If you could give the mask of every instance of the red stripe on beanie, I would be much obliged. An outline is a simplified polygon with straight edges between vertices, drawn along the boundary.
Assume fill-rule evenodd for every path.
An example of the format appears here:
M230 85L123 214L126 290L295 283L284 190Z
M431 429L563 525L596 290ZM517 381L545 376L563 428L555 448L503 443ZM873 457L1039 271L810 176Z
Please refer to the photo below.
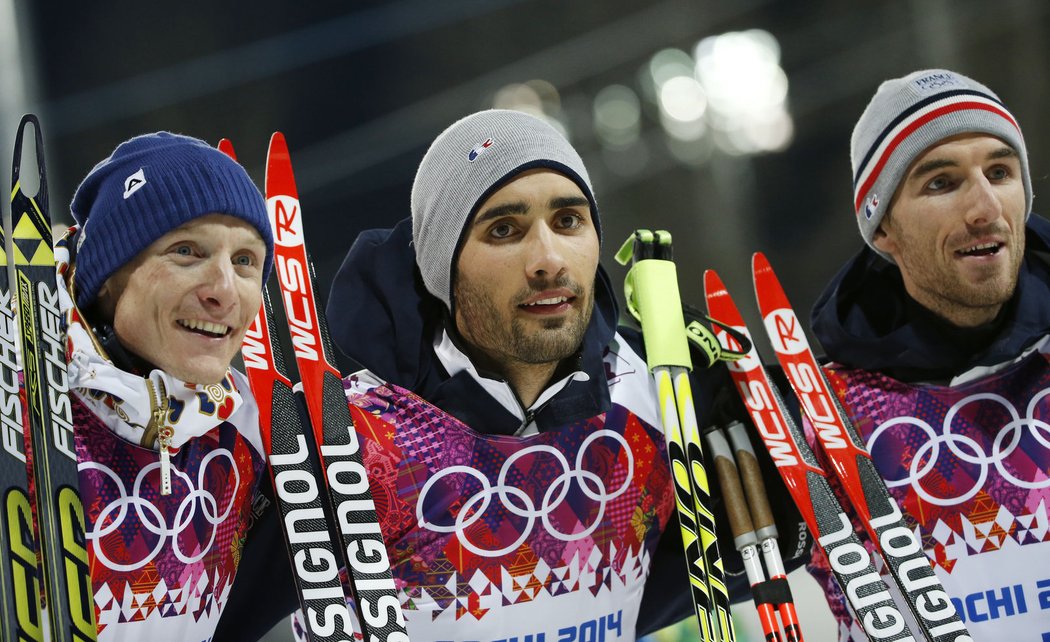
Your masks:
M1004 110L993 105L972 101L966 101L952 104L933 110L919 118L910 124L895 137L880 156L875 168L861 187L855 198L855 211L859 212L864 197L877 180L883 168L896 148L909 136L915 131L929 122L950 113L971 109L985 110L999 115L1010 122L1017 129L1020 136L1020 128L1011 115Z

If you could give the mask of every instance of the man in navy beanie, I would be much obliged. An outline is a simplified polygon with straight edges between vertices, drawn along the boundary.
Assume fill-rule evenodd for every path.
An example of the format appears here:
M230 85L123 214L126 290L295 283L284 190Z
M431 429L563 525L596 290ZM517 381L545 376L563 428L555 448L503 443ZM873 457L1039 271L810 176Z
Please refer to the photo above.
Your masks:
M99 640L202 640L211 638L236 572L250 508L265 463L256 407L244 376L229 366L260 306L262 286L272 263L273 239L264 201L242 166L198 139L162 132L129 139L93 168L76 191L71 207L76 223L56 250L68 297L64 297L70 356L68 372Z
M1031 213L1033 198L1025 141L1017 119L998 96L981 83L949 69L922 70L882 83L859 119L852 135L853 211L866 246L833 278L813 310L812 328L832 362L826 370L843 405L870 450L874 464L923 545L949 598L975 640L1050 640L1047 559L1050 547L1050 307L1050 223ZM863 639L828 571L827 557L815 554L813 571L824 584L844 638ZM928 613L945 611L931 603Z

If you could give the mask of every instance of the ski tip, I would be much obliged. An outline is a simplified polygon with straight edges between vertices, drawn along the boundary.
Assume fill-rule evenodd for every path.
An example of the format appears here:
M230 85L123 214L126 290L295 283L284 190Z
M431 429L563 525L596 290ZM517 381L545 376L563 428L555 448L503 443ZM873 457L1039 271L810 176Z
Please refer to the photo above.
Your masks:
M771 278L776 281L775 273L772 270L771 265L766 256L761 252L755 252L752 257L752 272L753 282L757 288L759 282L766 282Z
M755 275L759 272L771 269L770 263L764 253L760 252L755 252L752 256L752 271Z
M265 190L267 198L277 195L283 195L298 199L294 177L291 166L290 156L284 134L278 131L272 134L268 150L265 184Z
M287 154L287 147L286 140L282 132L276 130L271 136L269 149L272 154L276 150L280 150Z
M38 117L32 113L27 113L22 116L15 136L11 170L11 198L13 199L16 192L22 191L23 195L36 198L39 205L46 208L47 192L47 184L42 131ZM27 184L22 166L23 161L30 162L35 160L37 171L36 177L29 179ZM23 159L23 144L27 145L26 149L34 149L34 153L27 153ZM30 124L33 131L32 139L26 130Z
M709 298L725 291L726 289L721 279L715 270L711 269L704 270L704 283L705 297Z
M705 274L705 299L711 320L721 323L726 323L732 326L743 326L744 324L739 311L728 292L727 288L717 273L709 269Z
M24 129L27 124L32 124L35 129L39 129L40 126L38 117L32 113L27 113L22 116L19 126L18 130L20 134Z
M232 142L227 138L222 138L218 143L217 148L223 153L235 161L238 160Z

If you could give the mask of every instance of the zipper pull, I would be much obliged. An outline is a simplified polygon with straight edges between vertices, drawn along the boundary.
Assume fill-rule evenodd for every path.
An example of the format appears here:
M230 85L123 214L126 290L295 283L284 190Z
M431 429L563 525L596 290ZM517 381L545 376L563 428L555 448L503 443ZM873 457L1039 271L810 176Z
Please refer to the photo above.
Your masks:
M160 458L161 486L160 496L167 496L171 494L172 490L171 481L170 448L174 432L173 427L166 425L162 425L159 432Z

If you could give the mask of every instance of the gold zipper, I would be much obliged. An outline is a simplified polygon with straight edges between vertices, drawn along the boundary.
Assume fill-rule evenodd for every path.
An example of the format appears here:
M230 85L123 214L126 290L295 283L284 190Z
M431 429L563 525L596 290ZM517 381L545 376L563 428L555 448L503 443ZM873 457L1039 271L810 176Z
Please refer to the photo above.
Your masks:
M151 407L151 416L142 439L142 446L152 447L154 441L158 441L160 448L161 496L171 495L171 481L170 448L175 429L166 422L169 408L169 401L163 381L159 376L155 379L151 376L146 381Z

